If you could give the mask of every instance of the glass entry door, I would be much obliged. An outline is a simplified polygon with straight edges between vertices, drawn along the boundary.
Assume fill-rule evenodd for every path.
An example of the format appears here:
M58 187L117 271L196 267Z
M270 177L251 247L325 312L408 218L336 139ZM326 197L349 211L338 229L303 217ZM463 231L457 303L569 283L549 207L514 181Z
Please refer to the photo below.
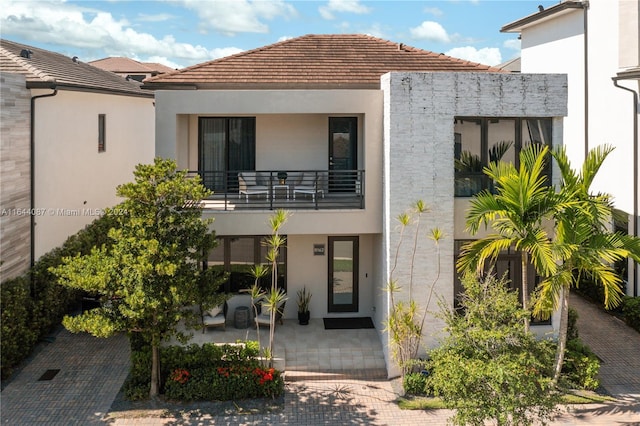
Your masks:
M355 182L358 174L354 171L357 169L357 117L329 117L329 192L354 192L356 187Z
M329 263L328 268L328 312L358 312L358 257L359 249L357 236L353 237L329 237L328 242L328 259Z

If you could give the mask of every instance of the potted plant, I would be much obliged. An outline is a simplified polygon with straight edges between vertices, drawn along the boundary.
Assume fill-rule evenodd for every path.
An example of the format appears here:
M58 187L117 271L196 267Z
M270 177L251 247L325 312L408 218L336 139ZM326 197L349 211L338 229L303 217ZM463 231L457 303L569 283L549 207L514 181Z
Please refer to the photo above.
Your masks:
M299 325L308 325L310 317L309 305L312 294L306 290L306 286L302 288L304 289L298 290L297 295L298 315Z
M278 172L277 176L279 180L279 184L283 185L285 182L288 176L287 172L281 171L279 172Z

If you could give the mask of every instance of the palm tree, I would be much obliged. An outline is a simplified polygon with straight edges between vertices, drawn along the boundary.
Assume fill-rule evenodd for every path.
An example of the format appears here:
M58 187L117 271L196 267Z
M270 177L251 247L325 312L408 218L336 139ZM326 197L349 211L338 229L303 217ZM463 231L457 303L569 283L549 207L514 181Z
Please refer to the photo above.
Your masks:
M590 150L579 174L573 170L564 149L557 149L552 154L560 168L562 179L559 195L564 201L563 208L558 210L555 215L554 249L560 262L557 272L544 279L540 286L540 292L534 308L534 315L545 319L560 306L561 315L553 381L557 383L563 364L566 345L568 324L568 295L571 285L578 285L580 278L586 275L591 277L604 288L605 305L607 309L617 306L621 300L622 292L620 288L621 280L613 268L613 262L631 256L637 261L640 256L640 240L621 233L610 232L607 228L614 211L609 194L590 194L590 188L594 179L603 162L613 149L609 146L603 146Z
M486 189L475 196L467 213L466 230L474 236L482 225L491 226L495 232L481 239L472 242L464 246L457 264L458 272L471 270L482 271L487 260L494 261L501 252L512 247L520 251L522 268L521 296L523 309L528 309L528 288L527 271L530 261L538 272L546 276L554 275L557 268L550 238L543 224L546 219L550 219L558 206L559 200L545 175L545 162L549 160L549 148L538 144L531 144L519 153L520 164L518 170L512 163L492 162L483 171L495 184L495 195ZM525 318L524 323L525 331L529 330L529 319Z

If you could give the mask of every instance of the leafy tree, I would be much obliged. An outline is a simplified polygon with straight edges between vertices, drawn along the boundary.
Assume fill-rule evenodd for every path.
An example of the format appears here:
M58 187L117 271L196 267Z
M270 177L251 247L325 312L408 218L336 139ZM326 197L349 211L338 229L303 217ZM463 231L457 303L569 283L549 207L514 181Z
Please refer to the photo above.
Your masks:
M441 305L448 335L441 346L430 353L431 374L429 383L435 395L440 396L447 407L457 410L451 421L457 425L484 425L487 420L499 425L529 425L535 422L544 423L552 417L558 400L551 382L552 353L544 342L537 341L532 334L523 330L521 322L531 314L519 306L516 293L509 291L504 282L490 276L484 281L476 281L472 274L466 274L463 280L465 292L461 299L461 313Z
M485 174L495 182L496 195L486 190L475 196L471 201L467 216L466 229L472 235L476 235L481 225L490 226L496 232L464 246L456 267L459 272L471 270L483 271L486 260L494 261L501 251L513 247L521 252L522 276L521 289L522 305L524 309L528 309L529 292L527 274L529 262L533 263L537 271L544 275L553 275L557 270L550 236L543 225L544 219L550 219L560 202L545 175L545 163L548 159L548 147L533 143L519 153L520 164L518 170L512 163L494 162L484 169ZM529 327L529 317L523 317L525 332Z
M201 302L199 294L201 282L201 262L215 241L208 229L210 221L202 219L200 201L209 194L197 178L188 178L186 172L176 170L176 162L156 158L153 165L136 165L134 182L118 186L117 195L126 199L115 210L107 210L106 214L118 215L118 224L107 233L113 241L109 248L105 246L95 248L87 255L65 258L63 264L54 270L62 285L85 290L102 295L102 306L74 317L65 317L63 325L72 332L88 332L97 337L107 337L122 331L142 337L152 348L152 359L150 397L156 397L160 388L160 366L159 349L161 342L173 336L183 340L186 336L175 329L179 321L192 314L185 307Z
M587 275L603 288L605 307L609 309L617 306L622 301L621 280L613 268L613 262L632 256L637 262L640 257L640 240L622 233L609 231L609 224L613 215L613 206L609 194L592 194L590 188L600 167L613 149L607 145L593 149L589 152L580 172L574 171L563 147L552 152L561 172L562 179L559 195L563 202L564 207L555 212L554 252L557 253L559 267L555 273L543 280L540 286L540 292L534 308L534 314L545 319L560 306L561 316L554 374L554 384L558 381L562 369L567 341L568 321L568 296L571 285L578 286L581 278Z

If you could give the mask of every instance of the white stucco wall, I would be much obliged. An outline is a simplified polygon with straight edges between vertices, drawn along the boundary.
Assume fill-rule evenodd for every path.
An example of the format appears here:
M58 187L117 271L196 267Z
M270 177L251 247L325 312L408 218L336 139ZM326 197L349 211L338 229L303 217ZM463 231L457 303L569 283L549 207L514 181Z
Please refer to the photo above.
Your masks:
M603 165L592 187L594 192L605 192L613 195L615 207L630 215L634 212L633 167L633 99L631 94L614 86L612 80L623 66L628 66L638 58L638 0L590 0L587 12L587 29L588 61L585 69L584 52L584 11L576 8L568 14L533 25L522 30L522 73L567 73L569 86L568 115L564 124L564 142L571 161L575 168L581 167L584 157L585 123L585 99L588 99L588 136L589 148L604 144L612 145L616 148ZM621 85L637 91L640 87L637 81L619 81ZM586 74L588 79L588 89L584 87Z
M436 301L440 297L449 303L453 302L454 263L453 238L455 234L454 171L454 116L499 117L561 117L566 115L567 79L562 75L502 74L482 73L393 73L382 75L381 84L384 95L384 143L383 256L381 260L384 281L394 278L404 289L395 299L407 299L411 266L411 244L405 240L402 246L394 276L390 278L391 268L395 261L395 250L401 242L396 217L420 198L431 207L431 212L423 216L421 228L424 236L431 227L439 227L446 237L440 244L440 268L437 263L438 253L433 242L425 237L419 239L414 267L413 298L424 305L434 284L434 294L429 310L437 310ZM423 336L426 347L435 347L444 325L430 313L427 317ZM383 340L388 368L391 375L398 372L389 358L388 343ZM381 308L389 312L388 297Z
M133 180L133 169L136 164L152 162L154 157L154 112L153 99L60 90L56 96L37 100L35 115L35 207L44 213L36 216L35 239L36 258L63 243L65 239L96 218L96 210L115 205L119 200L115 194L116 186ZM98 152L98 114L106 114L106 152ZM51 91L33 91L34 95L52 92Z
M195 169L198 164L198 116L256 116L256 168L264 170L285 168L285 170L326 169L328 162L328 116L357 116L359 124L358 135L358 167L365 170L365 210L342 210L296 211L288 223L289 235L381 233L382 131L382 92L378 90L303 90L275 91L267 90L227 91L160 91L156 92L156 156L177 158L180 167ZM206 212L205 216L215 216L213 227L219 235L252 235L264 233L263 227L271 211L233 211L229 212Z

